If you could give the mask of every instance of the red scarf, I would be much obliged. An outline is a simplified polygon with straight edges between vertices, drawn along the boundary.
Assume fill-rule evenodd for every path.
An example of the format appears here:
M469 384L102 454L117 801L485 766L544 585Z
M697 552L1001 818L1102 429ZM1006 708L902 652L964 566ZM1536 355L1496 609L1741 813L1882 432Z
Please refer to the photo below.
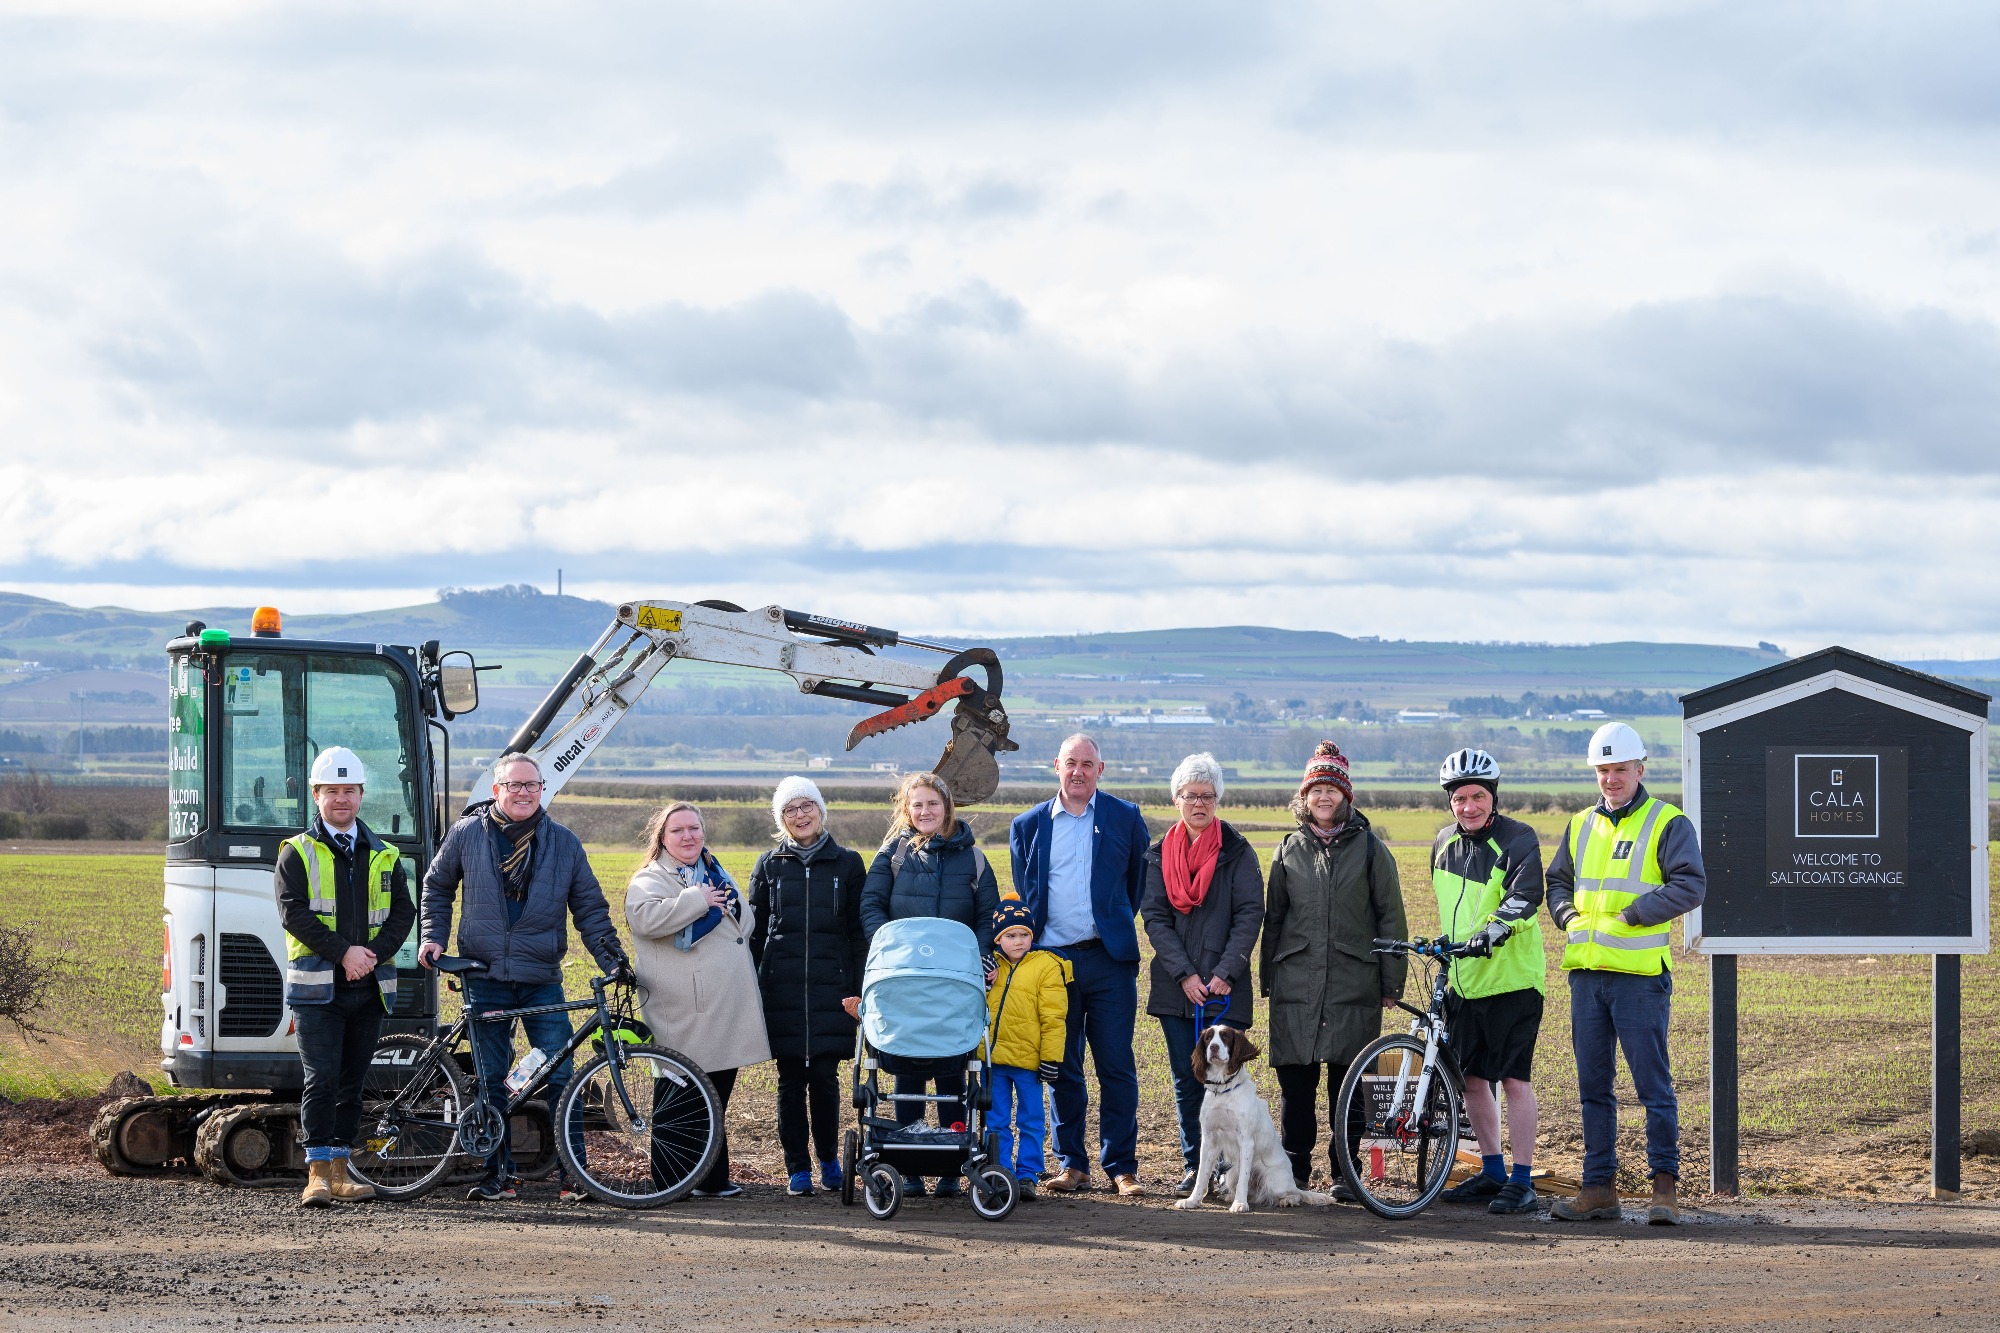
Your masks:
M1218 865L1221 842L1221 820L1212 820L1199 836L1190 841L1185 824L1177 821L1164 838L1162 846L1163 877L1168 898L1175 910L1185 914L1202 904Z

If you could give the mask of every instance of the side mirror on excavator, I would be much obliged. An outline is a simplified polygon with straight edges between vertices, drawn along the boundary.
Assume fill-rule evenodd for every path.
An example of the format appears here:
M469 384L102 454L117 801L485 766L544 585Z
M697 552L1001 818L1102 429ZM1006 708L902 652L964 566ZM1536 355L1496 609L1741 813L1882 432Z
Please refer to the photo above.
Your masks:
M438 671L438 694L441 707L447 720L474 711L478 706L478 669L469 653L460 650L445 654L440 660Z

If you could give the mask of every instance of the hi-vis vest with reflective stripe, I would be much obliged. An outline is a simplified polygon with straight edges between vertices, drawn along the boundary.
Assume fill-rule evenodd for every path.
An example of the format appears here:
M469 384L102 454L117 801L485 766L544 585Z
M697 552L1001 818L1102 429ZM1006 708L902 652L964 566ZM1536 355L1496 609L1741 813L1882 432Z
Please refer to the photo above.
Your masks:
M294 1007L331 1003L338 966L316 954L300 940L288 935L285 1003ZM333 850L304 832L285 841L298 853L308 876L309 908L331 930L336 930L336 870ZM399 853L384 846L368 853L367 921L372 933L388 920L392 902L390 887ZM397 970L392 959L381 963L374 971L385 1011L392 1010L397 989Z
M1596 806L1573 817L1566 834L1575 874L1573 905L1579 915L1570 923L1562 962L1565 969L1585 969L1656 975L1670 967L1670 924L1632 926L1619 921L1619 913L1639 896L1665 883L1657 854L1665 824L1682 812L1670 804L1650 797L1615 824Z
M1538 915L1511 923L1511 936L1488 959L1466 958L1451 961L1451 989L1462 998L1471 999L1528 989L1544 992L1545 953ZM1493 854L1494 866L1486 882L1469 880L1433 862L1433 886L1440 907L1441 934L1461 942L1487 925L1505 897L1506 868L1499 845L1489 834L1469 839L1461 832L1456 839L1487 847ZM1444 858L1457 841L1447 843L1438 856Z

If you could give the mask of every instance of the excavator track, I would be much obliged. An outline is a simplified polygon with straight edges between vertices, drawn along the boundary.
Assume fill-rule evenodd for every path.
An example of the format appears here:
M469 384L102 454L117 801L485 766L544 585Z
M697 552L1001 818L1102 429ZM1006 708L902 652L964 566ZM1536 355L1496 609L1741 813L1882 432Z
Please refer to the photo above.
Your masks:
M106 1104L91 1125L90 1138L94 1156L109 1173L118 1176L154 1176L195 1172L197 1123L204 1114L256 1098L257 1094L218 1094L125 1098Z
M295 1184L305 1179L303 1150L299 1143L299 1104L266 1102L237 1105L216 1111L204 1119L195 1134L194 1160L205 1178L219 1185L242 1187L274 1187Z

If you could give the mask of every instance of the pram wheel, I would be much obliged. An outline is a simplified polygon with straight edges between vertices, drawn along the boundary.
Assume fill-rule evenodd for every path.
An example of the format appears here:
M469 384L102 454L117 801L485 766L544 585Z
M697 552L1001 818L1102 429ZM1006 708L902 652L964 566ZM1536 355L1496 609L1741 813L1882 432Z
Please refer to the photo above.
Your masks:
M869 1171L863 1192L865 1205L872 1216L879 1220L888 1220L896 1214L903 1200L902 1180L898 1172L885 1164L878 1164Z
M841 1156L842 1181L840 1192L843 1206L852 1206L856 1201L857 1176L859 1149L859 1136L856 1130L847 1130L843 1137Z
M1012 1212L1018 1201L1018 1186L1014 1176L1000 1166L990 1165L980 1170L971 1183L970 1196L973 1207L979 1216L988 1220L1002 1220Z

